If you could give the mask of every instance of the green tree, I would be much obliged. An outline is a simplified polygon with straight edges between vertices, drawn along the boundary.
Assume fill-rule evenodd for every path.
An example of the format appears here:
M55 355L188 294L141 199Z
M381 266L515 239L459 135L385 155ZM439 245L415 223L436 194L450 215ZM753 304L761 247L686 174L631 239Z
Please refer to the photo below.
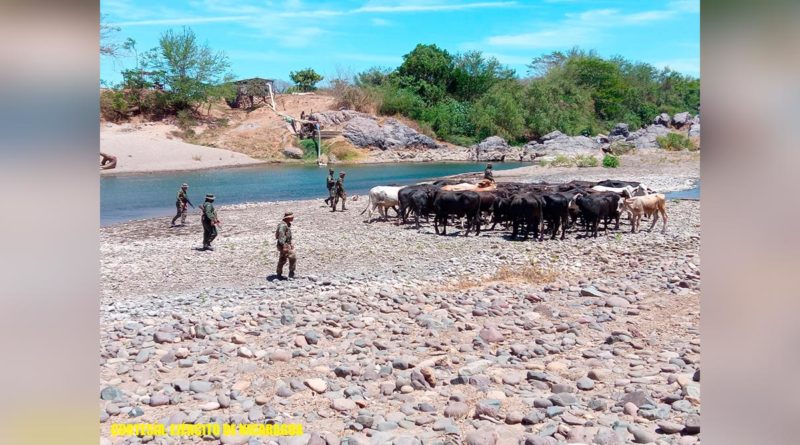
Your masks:
M525 114L522 105L522 99L523 89L521 84L515 81L509 81L496 84L472 106L471 120L475 128L476 134L480 139L495 135L502 137L510 142L518 142L523 140L525 135Z
M452 74L451 91L454 96L460 100L469 101L475 100L488 91L496 83L513 79L515 75L514 71L505 67L494 57L485 58L480 51L472 51L455 56Z
M355 80L355 85L362 87L376 87L384 85L388 80L391 69L380 67L373 67L358 74Z
M448 52L435 45L428 45L418 44L411 52L403 56L403 62L396 71L395 80L400 87L411 89L430 104L437 102L445 97L452 80L453 58Z
M290 79L298 86L301 91L306 92L316 90L316 84L324 79L323 77L317 73L311 68L307 68L302 70L294 72L290 72Z
M210 49L207 44L199 44L193 31L188 27L179 32L168 30L162 34L159 41L159 46L150 50L144 57L143 65L151 71L149 75L154 82L164 86L170 106L177 110L190 108L195 109L201 104L207 101L212 90L215 86L227 80L229 63L223 51L216 52Z

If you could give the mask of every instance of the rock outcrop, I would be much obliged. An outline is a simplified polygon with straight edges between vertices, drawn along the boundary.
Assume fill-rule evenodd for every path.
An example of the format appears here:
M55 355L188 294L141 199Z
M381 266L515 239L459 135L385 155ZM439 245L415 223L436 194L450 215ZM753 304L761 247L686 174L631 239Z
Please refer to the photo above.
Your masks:
M660 115L656 116L653 120L653 124L656 125L660 125L664 127L669 127L671 123L671 118L669 114L667 113L661 113Z
M359 147L377 148L382 150L393 149L416 148L420 147L433 149L439 148L439 144L431 138L418 132L395 119L390 118L381 126L375 118L358 116L350 119L346 124L343 131L343 136L352 144Z
M659 148L657 141L657 137L666 136L670 131L667 127L660 125L653 124L629 134L625 141L631 142L637 149L654 149Z
M282 151L282 152L287 158L294 159L302 159L304 154L303 150L299 148L295 147L285 147Z
M554 131L544 136L538 141L532 141L526 144L523 148L526 158L532 159L540 157L550 157L558 155L572 156L581 155L591 155L600 153L601 144L594 139L584 136L568 136L558 131Z
M684 112L675 114L672 118L672 123L675 128L681 128L686 124L691 122L692 118L691 114L687 112Z
M522 160L523 154L523 149L519 147L511 147L503 138L496 136L492 136L485 139L479 143L470 147L472 160L484 162L493 162L516 161Z

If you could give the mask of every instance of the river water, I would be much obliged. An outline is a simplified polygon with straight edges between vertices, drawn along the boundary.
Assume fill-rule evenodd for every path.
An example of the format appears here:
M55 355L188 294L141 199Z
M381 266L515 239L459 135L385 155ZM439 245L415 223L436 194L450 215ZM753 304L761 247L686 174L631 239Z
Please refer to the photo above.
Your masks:
M196 207L203 202L205 193L216 194L216 205L227 205L248 202L295 200L318 198L323 199L327 194L325 183L327 168L310 165L268 165L196 171L122 175L101 177L100 223L104 226L121 222L148 218L174 215L175 209L174 203L179 186L185 182L189 184L189 198ZM482 173L485 163L394 163L390 164L369 164L335 165L336 175L341 169L347 172L345 184L348 194L364 194L375 185L405 185L444 176L471 172ZM497 163L494 170L502 170L530 165L530 163Z

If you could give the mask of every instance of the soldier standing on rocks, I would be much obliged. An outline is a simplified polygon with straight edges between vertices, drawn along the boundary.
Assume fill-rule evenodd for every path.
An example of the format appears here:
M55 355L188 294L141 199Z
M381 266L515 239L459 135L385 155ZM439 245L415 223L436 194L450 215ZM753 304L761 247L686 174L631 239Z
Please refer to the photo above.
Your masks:
M493 167L492 163L488 163L484 172L484 179L491 181L493 183L495 182L493 176Z
M203 246L202 250L209 250L213 251L215 249L210 245L217 236L217 228L216 226L220 224L216 211L213 205L215 198L214 194L206 194L205 201L201 206L201 220L203 227Z
M329 171L329 175L327 177L326 182L327 190L328 188L329 197L325 199L325 203L328 205L332 204L334 200L334 188L335 182L334 173L334 169L330 167Z
M183 183L178 191L176 201L176 206L177 212L171 222L171 228L176 226L175 222L179 217L181 220L181 226L185 225L186 216L187 208L187 204L192 206L194 209L194 205L189 201L187 193L189 187L187 183Z
M346 198L346 194L344 186L345 172L341 171L339 176L334 185L334 199L332 205L332 211L335 212L339 199L343 200L342 201L342 211L346 211L345 204Z
M276 274L278 278L283 279L283 267L288 259L289 265L289 278L294 278L295 274L295 270L296 258L292 241L291 224L294 218L292 212L285 212L283 219L278 225L275 235L277 242L277 247L279 254L279 258L277 266Z

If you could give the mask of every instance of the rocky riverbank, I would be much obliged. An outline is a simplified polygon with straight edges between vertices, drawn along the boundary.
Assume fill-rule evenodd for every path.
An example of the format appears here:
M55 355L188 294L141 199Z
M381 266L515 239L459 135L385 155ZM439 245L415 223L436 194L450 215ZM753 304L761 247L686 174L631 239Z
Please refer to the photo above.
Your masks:
M290 438L207 437L214 443L337 443L600 444L647 443L693 444L699 441L700 386L699 299L700 202L668 202L669 232L630 234L628 224L592 240L569 231L567 241L509 241L506 231L487 231L476 237L437 236L428 224L421 231L387 222L363 223L364 198L348 202L348 212L331 213L320 200L223 206L219 212L223 223L214 253L197 251L202 231L195 214L185 228L169 229L168 217L101 228L101 350L100 412L102 437L114 443L139 443L138 439L110 438L111 422L199 423L303 423L306 436ZM285 209L295 212L294 234L300 278L288 281L266 281L276 265L273 230ZM619 179L638 179L661 190L682 186L668 166L661 172L630 178L635 172L620 172ZM152 443L210 443L200 439L158 437ZM585 171L551 172L550 180L581 175ZM528 174L521 179L540 180Z

